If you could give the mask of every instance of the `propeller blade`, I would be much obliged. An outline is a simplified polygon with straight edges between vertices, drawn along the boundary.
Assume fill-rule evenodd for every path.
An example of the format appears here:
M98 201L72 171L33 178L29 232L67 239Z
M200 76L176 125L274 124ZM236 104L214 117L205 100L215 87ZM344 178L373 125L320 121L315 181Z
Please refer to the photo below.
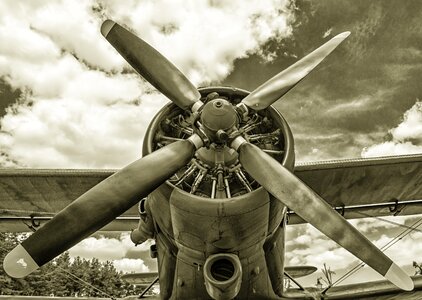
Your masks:
M319 196L288 170L281 165L274 159L256 146L245 141L242 143L237 142L236 148L238 148L240 162L248 173L269 192L304 219L331 239L360 259L398 287L408 291L413 289L413 282L409 276L398 266L354 227L350 224L338 213L333 209Z
M190 81L168 60L150 45L132 33L113 21L107 20L102 24L101 33L132 67L151 84L182 109L187 109L200 99L200 94Z
M243 103L254 110L261 110L266 108L278 100L312 71L319 63L323 60L344 40L350 35L350 32L344 32L334 37L323 45L289 67L276 75L260 86L243 99Z
M10 252L5 258L3 264L4 269L9 276L17 278L24 277L104 226L120 215L164 182L179 169L189 162L198 146L194 139L185 140L175 142L136 161L104 180L81 196L61 211L52 219Z

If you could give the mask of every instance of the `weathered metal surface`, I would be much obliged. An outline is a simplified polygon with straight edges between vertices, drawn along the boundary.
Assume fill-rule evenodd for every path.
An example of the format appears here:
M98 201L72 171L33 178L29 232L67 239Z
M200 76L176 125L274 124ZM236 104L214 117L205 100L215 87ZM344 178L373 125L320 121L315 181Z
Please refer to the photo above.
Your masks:
M283 220L282 225L280 225L275 233L265 242L264 246L264 250L266 259L266 263L272 287L276 295L282 296L281 295L284 289L284 280L285 246L285 237L286 227L285 220Z
M217 199L203 198L196 196L190 195L178 189L174 189L170 199L171 217L173 228L174 237L179 247L186 247L202 255L198 259L205 260L207 256L221 251L228 252L236 252L253 246L259 243L263 244L267 236L270 202L268 194L265 190L261 189L256 190L251 193L234 198L228 199Z
M422 154L410 155L373 158L342 160L311 163L296 165L294 173L305 183L328 202L331 205L336 207L390 202L422 199ZM402 213L412 214L412 208L407 208ZM420 213L419 209L414 212Z
M422 214L422 200L410 200L408 201L397 201L393 202L379 203L363 205L356 205L340 207L334 207L334 209L346 219L354 219L375 217L390 216L404 216L409 215ZM288 225L302 224L307 222L304 220L293 211L289 210L288 213Z
M0 169L0 232L20 232L31 231L30 226L42 225L58 212L75 200L84 193L114 173L116 170L98 170L80 169L76 170L56 169ZM106 226L101 230L108 231L120 231L129 230L136 227L139 216L136 206L135 206L124 213L116 220Z
M156 234L157 257L158 271L159 275L160 291L161 299L170 299L171 295L172 295L175 278L176 266L176 258L178 251L177 247L161 232Z
M55 213L62 209L88 190L106 178L113 174L116 170L81 170L31 169L0 169L0 212L4 213L4 210L13 210L27 213L32 212L35 214L44 212Z
M268 231L270 200L267 192L261 189L230 199L215 199L203 198L189 194L178 189L174 189L170 199L170 207L174 238L178 248L175 283L171 299L184 299L189 298L208 299L204 284L203 267L208 256L217 253L237 253L243 268L242 283L238 298L243 299L274 298L275 296L270 282L263 245L267 237Z
M35 230L39 228L52 219L52 216L30 218L32 217L18 217L0 216L0 232L30 232ZM139 216L135 216L128 217L118 217L111 222L100 229L99 232L114 232L129 231L137 227L139 220Z

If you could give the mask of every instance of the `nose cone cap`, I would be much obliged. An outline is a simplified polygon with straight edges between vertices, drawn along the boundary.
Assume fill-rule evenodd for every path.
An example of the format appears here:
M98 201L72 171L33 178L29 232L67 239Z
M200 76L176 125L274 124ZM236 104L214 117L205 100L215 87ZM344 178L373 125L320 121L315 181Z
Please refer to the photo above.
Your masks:
M235 125L237 121L237 117L236 112L234 108L227 100L221 99L216 99L207 103L204 107L202 111L201 120L203 125L208 129L215 132L219 130L226 130L231 128Z

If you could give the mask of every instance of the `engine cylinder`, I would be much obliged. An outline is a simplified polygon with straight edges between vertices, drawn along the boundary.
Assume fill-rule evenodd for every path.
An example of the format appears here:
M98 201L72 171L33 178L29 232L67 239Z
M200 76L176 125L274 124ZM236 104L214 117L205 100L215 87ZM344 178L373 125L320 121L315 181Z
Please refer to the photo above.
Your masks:
M204 265L204 277L206 289L208 293L213 299L220 300L228 300L236 297L240 290L242 275L242 267L238 256L234 254L221 253L215 254L208 257Z

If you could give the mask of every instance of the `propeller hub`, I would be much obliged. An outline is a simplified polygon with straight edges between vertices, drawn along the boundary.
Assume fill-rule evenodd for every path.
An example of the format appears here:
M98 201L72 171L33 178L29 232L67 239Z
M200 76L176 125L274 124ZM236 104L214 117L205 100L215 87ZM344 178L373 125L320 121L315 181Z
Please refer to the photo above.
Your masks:
M231 103L225 99L217 98L206 103L202 111L201 117L201 121L206 130L210 137L214 137L218 140L223 139L220 137L226 136L225 132L226 133L238 124L238 118L235 109Z

